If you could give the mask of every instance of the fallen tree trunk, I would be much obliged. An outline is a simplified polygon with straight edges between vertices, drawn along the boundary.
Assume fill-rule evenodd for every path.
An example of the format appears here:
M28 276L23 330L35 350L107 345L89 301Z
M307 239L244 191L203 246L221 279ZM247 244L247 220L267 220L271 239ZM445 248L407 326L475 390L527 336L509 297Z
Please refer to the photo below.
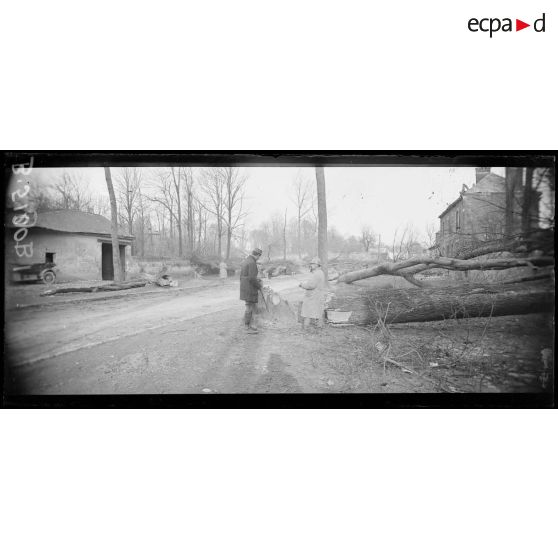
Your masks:
M117 283L106 285L100 286L95 289L98 291L115 291L141 287L146 286L147 282L143 281L138 281L136 282Z
M84 292L92 292L93 287L58 287L56 288L50 289L41 293L40 292L40 296L47 296L57 294L65 293Z
M145 281L128 281L130 282L114 283L106 285L101 285L89 287L59 287L47 290L41 293L40 296L46 296L65 293L91 292L106 291L115 291L141 287L145 286L149 282Z
M439 258L423 257L412 258L404 261L392 263L385 263L368 268L343 274L338 278L338 282L349 283L385 274L402 276L417 285L421 284L412 280L412 276L417 273L431 269L439 268L457 271L480 270L500 270L526 266L534 268L541 266L554 265L554 258L546 256L521 259L513 258L482 260L461 260L453 258L437 257Z
M457 318L510 315L553 311L554 305L553 287L550 282L544 281L539 285L513 285L465 286L438 288L404 289L377 290L355 285L338 285L326 306L329 320L334 323L347 323L363 325L376 324L380 319L387 324L394 323L429 321Z

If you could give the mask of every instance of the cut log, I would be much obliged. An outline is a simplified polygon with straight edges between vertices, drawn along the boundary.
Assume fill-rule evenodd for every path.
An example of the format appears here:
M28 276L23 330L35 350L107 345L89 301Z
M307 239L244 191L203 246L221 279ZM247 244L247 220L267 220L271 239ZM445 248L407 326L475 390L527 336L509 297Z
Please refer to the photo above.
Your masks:
M297 312L296 308L292 306L290 302L284 298L278 293L269 287L264 287L258 296L257 311L264 319L278 321L289 322L293 322L296 320Z
M376 324L381 318L386 324L395 323L430 321L457 318L510 315L543 312L552 312L554 307L553 284L543 280L540 285L506 285L464 286L437 288L428 287L420 288L379 290L355 285L337 285L327 305L328 316L340 317L332 323L346 323L363 325Z

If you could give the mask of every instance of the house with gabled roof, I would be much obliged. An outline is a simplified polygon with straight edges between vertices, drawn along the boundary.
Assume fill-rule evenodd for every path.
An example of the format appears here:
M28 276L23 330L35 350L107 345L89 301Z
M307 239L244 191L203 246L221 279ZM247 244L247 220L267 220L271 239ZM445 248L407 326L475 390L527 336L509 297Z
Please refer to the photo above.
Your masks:
M477 246L483 242L502 239L505 235L506 227L506 178L491 172L489 167L478 167L476 171L476 183L470 187L463 185L459 197L455 200L439 215L440 223L440 230L436 234L436 240L435 245L429 249L445 257L458 257L468 250ZM518 233L521 229L521 215L522 189L515 193L513 202L514 206L512 213L512 233ZM538 223L538 207L540 195L533 196L530 217L533 223Z
M17 218L18 212L9 214L5 229L5 257L8 269L11 265L25 265L43 262L51 262L56 264L59 278L91 280L95 279L114 280L114 271L112 257L111 222L106 218L100 215L74 210L57 210L38 213L30 216L27 234L20 232L22 220ZM119 231L118 239L122 266L126 270L126 260L130 257L131 247L134 237Z

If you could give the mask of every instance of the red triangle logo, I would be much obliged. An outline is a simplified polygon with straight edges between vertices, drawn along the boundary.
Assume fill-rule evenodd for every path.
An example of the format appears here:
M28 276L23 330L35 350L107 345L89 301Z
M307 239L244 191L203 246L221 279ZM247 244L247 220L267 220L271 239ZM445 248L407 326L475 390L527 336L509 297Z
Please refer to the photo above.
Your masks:
M526 28L530 26L530 24L524 22L518 19L516 19L516 31L519 31Z

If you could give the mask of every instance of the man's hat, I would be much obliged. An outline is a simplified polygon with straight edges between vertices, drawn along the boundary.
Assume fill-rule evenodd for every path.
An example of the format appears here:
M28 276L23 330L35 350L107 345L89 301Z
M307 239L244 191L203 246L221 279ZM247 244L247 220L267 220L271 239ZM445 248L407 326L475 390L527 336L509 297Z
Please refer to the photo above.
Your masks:
M257 256L261 256L262 254L262 250L260 248L256 248L252 251L252 255Z
M319 258L318 257L314 257L311 261L310 264L314 264L320 266L321 266L321 262Z

